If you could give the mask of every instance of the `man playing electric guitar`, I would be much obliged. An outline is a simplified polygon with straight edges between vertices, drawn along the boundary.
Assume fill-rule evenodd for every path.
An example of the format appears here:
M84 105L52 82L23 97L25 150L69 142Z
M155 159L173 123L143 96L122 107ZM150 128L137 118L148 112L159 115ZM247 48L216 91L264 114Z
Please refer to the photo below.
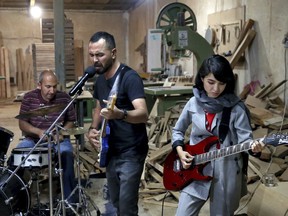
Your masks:
M148 113L146 105L144 88L142 79L135 71L126 65L120 63L117 59L117 51L115 41L113 36L106 32L97 32L90 38L88 49L90 59L98 75L95 83L93 96L96 102L96 107L93 114L93 120L88 135L90 143L96 148L100 148L100 131L98 130L103 118L109 120L110 133L108 141L109 146L107 159L106 174L109 194L112 204L117 210L117 215L138 215L138 195L140 180L144 164L148 151L148 141L146 129L146 122L148 118ZM107 108L103 100L107 99L118 77L119 81L117 93L117 99L113 110Z

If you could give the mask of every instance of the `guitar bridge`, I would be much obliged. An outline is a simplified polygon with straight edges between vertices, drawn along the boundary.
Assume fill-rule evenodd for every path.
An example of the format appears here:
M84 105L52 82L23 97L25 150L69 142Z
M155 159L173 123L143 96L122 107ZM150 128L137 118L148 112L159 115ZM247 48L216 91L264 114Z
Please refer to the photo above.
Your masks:
M174 172L178 172L181 171L182 167L182 163L181 163L180 159L176 159L173 164L173 170Z

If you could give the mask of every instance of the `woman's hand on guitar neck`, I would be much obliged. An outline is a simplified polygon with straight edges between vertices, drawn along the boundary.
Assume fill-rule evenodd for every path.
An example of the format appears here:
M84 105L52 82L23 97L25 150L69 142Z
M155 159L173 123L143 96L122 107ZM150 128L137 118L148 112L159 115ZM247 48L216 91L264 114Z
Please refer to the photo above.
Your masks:
M183 150L182 146L177 146L176 149L180 160L184 169L188 169L192 164L193 159L194 157L186 151Z
M89 130L86 136L88 139L91 145L98 150L100 148L100 144L99 140L100 136L100 131L95 129L89 129Z
M251 145L251 149L253 153L255 153L260 152L264 149L265 145L262 141L262 139L258 140L254 140Z

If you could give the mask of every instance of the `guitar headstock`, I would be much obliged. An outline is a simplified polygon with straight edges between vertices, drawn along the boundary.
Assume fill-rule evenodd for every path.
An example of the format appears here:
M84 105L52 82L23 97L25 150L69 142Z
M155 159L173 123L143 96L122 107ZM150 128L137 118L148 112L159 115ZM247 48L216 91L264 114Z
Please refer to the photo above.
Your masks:
M117 95L115 94L113 94L109 96L108 102L106 107L108 108L106 109L113 110L114 110L114 107L116 103Z
M288 135L286 132L285 134L281 133L275 133L277 134L273 134L268 136L263 139L263 143L266 144L275 146L275 147L279 145L288 144Z

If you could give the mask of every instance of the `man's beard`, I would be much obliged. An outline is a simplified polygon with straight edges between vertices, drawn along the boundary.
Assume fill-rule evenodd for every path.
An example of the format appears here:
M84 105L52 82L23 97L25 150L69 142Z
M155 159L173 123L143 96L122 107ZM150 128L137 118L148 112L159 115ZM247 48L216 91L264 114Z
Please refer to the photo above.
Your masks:
M96 73L99 75L101 75L105 73L112 67L113 63L112 61L108 63L107 62L106 67L104 67L101 65L96 65L98 64L94 65L95 68L99 68L100 69L96 69Z

